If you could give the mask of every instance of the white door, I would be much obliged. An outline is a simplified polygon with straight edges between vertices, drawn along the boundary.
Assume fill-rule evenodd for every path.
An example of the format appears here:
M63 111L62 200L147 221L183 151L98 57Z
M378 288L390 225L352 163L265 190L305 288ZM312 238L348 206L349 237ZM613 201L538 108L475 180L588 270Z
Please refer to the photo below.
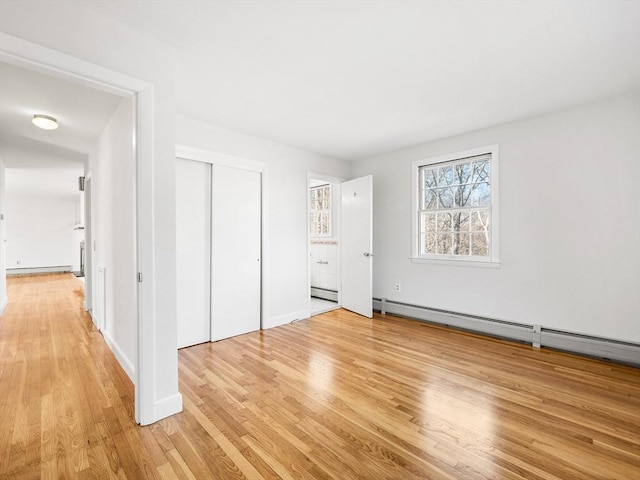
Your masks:
M261 173L259 172L217 165L213 165L212 178L212 207L211 318L211 339L214 341L261 329Z
M373 317L372 299L372 176L370 175L341 183L341 243L342 247L341 278L341 299L342 307L369 318Z
M203 162L181 159L177 159L176 168L176 243L177 321L177 341L179 348L210 341L210 261L211 239L211 165Z

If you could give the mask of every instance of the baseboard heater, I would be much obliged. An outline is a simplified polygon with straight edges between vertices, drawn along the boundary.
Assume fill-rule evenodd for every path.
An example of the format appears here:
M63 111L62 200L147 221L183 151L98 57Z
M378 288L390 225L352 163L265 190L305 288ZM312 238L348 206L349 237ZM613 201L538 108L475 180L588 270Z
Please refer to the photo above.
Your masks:
M338 302L338 293L336 290L326 289L318 287L313 287L312 285L311 290L311 296L314 297L323 299L335 302Z
M546 347L637 366L640 366L640 344L544 328L538 325L529 325L448 311L418 305L392 301L382 298L373 298L373 305L374 310L426 322L438 324L483 334L530 344L536 347Z
M71 272L73 266L69 265L65 265L61 266L34 267L15 268L6 268L6 275L26 275L31 274L54 273L60 273Z

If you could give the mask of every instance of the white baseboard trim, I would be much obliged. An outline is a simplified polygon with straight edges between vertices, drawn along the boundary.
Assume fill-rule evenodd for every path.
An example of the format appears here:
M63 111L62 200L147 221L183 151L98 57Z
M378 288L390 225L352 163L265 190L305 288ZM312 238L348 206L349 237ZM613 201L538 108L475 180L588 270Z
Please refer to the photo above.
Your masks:
M6 273L8 276L15 275L27 275L31 274L54 273L64 273L72 271L72 265L64 265L62 266L33 267L16 268L6 269Z
M111 350L121 366L134 385L136 381L135 376L135 369L133 364L128 358L117 344L109 335L106 331L103 332L103 337L105 341Z
M522 324L440 310L424 306L407 304L383 299L373 298L373 308L379 311L413 319L448 326L474 332L531 344L535 347L546 347L637 366L640 366L640 344L544 328L539 325Z
M5 300L0 306L0 315L2 315L3 314L5 309L7 305L7 300Z
M178 393L162 399L155 402L154 422L170 416L181 412L183 409L183 405L182 396L178 391Z
M310 317L310 313L308 309L271 318L262 324L262 329L272 328L290 323L297 320L305 319Z

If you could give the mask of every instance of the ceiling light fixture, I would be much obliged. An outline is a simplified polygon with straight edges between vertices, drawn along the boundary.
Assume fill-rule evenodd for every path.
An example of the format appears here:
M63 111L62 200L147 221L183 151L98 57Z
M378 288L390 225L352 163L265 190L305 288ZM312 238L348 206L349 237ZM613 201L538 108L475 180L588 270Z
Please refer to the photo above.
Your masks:
M58 126L57 119L53 117L47 115L41 114L34 114L32 120L33 124L42 129L49 130L53 130L59 127Z

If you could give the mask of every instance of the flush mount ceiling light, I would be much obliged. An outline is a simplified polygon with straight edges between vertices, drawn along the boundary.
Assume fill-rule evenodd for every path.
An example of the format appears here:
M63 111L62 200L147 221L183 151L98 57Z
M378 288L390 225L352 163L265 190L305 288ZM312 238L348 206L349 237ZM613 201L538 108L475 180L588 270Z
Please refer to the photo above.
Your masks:
M59 127L58 126L57 119L53 117L47 115L41 114L34 114L32 120L33 124L42 129L49 130L53 130Z

